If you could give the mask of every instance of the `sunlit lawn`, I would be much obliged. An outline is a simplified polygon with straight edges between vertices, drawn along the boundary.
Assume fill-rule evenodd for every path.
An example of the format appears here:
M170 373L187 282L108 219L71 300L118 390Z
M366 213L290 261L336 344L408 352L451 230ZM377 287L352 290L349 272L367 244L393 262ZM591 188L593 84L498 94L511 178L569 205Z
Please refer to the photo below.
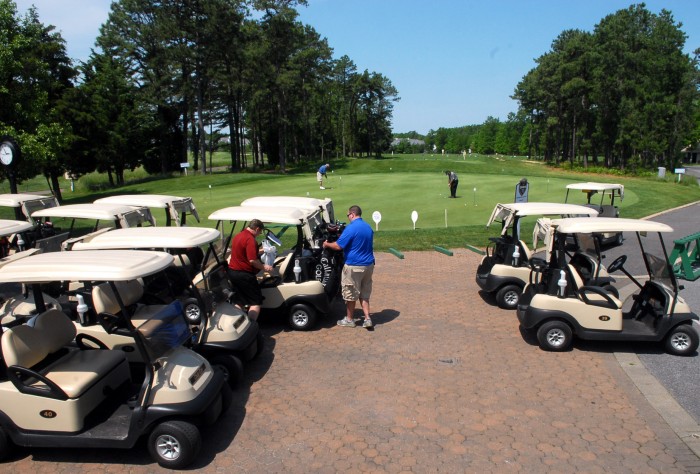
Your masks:
M190 175L131 184L109 192L89 192L79 180L71 193L69 181L63 184L64 203L90 201L108 194L131 193L170 194L193 197L203 219L199 225L214 226L206 217L217 208L236 205L246 198L259 195L288 195L333 198L337 218L341 218L349 205L357 204L363 208L365 219L377 228L376 245L378 250L394 247L404 250L430 248L434 245L462 248L466 243L483 247L498 229L485 229L485 224L495 204L499 202L513 202L517 183L525 176L530 184L529 201L564 202L566 184L581 181L619 182L625 184L625 199L619 204L622 216L637 218L700 199L700 189L697 185L686 186L667 180L652 178L623 178L610 176L573 174L517 159L505 158L452 156L408 155L375 160L370 159L330 160L333 169L325 183L327 190L320 190L315 180L316 163L290 170L289 174L215 172L207 176L196 175L190 170ZM460 179L457 199L450 199L444 169L456 170ZM20 186L33 190L46 189L45 181L38 179ZM371 217L376 210L381 214L381 221L377 226ZM418 214L415 231L411 216L413 210ZM579 195L573 200L577 203L584 203L584 195ZM95 184L95 176L84 179Z

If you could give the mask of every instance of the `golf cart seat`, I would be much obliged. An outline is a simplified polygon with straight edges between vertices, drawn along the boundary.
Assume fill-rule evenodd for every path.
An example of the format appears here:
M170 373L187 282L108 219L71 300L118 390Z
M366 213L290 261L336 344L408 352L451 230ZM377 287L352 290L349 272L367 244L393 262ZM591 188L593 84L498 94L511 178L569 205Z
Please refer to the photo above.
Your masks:
M59 310L52 309L38 315L32 325L26 324L14 327L5 331L1 341L3 355L8 368L8 377L21 393L62 400L81 398L88 401L82 405L82 410L86 413L96 406L104 397L104 393L117 388L129 380L129 370L125 354L121 351L111 350L69 350L65 347L72 342L76 335L76 328L67 316Z
M144 295L144 288L142 283L138 280L128 280L115 282L116 287L119 294L125 307L131 307L132 311L130 311L132 324L137 327L142 323L150 318L165 306L160 304L156 305L149 305L137 304ZM101 283L92 289L92 299L95 311L98 315L104 313L116 315L121 313L121 308L117 299L109 284L105 283Z
M601 306L608 306L611 302L617 309L621 309L623 304L617 297L605 291L602 287L590 286L585 285L582 278L574 266L570 262L567 266L568 273L570 277L574 292L576 292L580 298L587 301L591 304Z

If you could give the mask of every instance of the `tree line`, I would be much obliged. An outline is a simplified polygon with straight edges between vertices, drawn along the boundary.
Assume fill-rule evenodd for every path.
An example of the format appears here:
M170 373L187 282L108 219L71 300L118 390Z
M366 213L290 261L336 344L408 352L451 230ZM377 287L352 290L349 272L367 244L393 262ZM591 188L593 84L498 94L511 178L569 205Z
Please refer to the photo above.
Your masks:
M195 170L206 170L206 153L218 146L212 139L228 132L232 171L264 166L284 172L290 164L339 156L378 156L390 146L392 108L399 95L389 79L378 72L360 71L347 55L334 60L332 47L310 26L299 22L297 8L306 5L306 0L115 0L88 59L75 67L67 56L64 40L54 27L43 24L35 7L20 16L13 0L0 0L0 133L16 137L27 159L14 172L19 181L43 173L59 198L58 178L67 172L76 176L96 170L108 174L111 184L123 184L124 172L142 165L150 174L174 171L193 154Z
M590 33L578 30L565 30L553 41L551 50L536 59L536 66L518 83L512 97L519 103L518 112L509 114L505 122L489 116L483 124L432 130L424 137L412 131L399 137L425 139L425 145L398 144L395 149L401 152L421 152L435 149L457 154L470 149L475 153L525 155L558 164L562 161L581 164L586 168L589 163L617 169L671 167L676 164L684 147L700 142L700 74L698 70L699 49L695 50L692 57L683 52L686 36L667 10L652 15L641 3L607 16Z

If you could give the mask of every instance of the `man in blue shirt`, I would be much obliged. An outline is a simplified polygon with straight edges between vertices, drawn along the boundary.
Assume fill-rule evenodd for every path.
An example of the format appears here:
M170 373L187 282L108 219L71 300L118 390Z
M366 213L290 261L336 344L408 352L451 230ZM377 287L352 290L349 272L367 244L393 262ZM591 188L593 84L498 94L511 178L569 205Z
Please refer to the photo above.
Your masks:
M375 261L373 251L373 231L370 225L361 218L362 211L359 206L354 205L349 208L347 216L350 222L336 242L324 242L323 247L338 251L343 250L345 259L341 280L342 296L346 303L346 317L338 321L338 326L355 327L354 314L357 300L359 299L364 315L363 327L370 329L373 325L370 315L370 307L369 300L372 290L372 278Z
M327 177L327 170L330 169L330 164L324 164L318 169L317 174L317 181L318 181L320 185L320 189L324 190L325 188L323 185L323 178Z

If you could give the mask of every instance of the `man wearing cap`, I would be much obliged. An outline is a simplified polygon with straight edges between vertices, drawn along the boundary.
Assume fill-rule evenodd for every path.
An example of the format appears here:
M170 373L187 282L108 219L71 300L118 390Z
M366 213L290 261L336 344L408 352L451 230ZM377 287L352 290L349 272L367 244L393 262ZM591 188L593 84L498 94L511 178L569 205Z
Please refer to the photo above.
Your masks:
M260 262L257 243L255 239L264 229L263 223L257 219L252 219L246 228L236 235L232 241L228 275L236 293L234 298L237 305L249 306L248 315L251 320L256 320L260 312L263 299L256 275L260 271L272 271L272 266Z

